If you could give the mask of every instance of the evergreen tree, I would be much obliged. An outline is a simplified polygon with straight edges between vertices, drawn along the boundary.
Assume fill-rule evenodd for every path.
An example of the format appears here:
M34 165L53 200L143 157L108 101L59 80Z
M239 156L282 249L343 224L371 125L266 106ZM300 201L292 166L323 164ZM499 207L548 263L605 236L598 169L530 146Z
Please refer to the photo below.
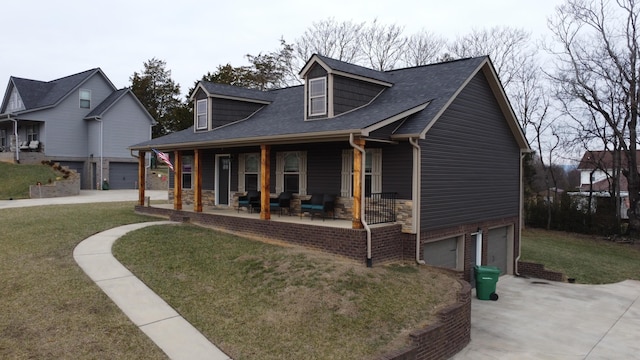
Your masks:
M171 71L166 69L166 61L153 58L144 63L144 68L140 73L136 72L130 77L132 91L151 115L157 122L152 131L152 137L155 138L176 131L184 129L192 125L192 119L191 110L180 99L180 86L171 79Z

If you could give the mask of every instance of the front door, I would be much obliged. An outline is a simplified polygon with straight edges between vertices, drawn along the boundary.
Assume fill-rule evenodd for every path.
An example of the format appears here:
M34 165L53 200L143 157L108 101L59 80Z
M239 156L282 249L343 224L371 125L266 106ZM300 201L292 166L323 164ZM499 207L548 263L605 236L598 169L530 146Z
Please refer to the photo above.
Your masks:
M231 171L230 166L231 164L229 155L216 155L216 205L229 205L230 181L230 175Z

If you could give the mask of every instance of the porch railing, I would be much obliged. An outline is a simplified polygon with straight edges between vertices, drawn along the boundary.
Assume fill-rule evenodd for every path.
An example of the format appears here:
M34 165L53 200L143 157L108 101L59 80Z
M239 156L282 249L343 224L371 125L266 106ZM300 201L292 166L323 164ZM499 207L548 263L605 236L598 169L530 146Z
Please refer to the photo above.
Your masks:
M372 193L370 196L366 197L365 206L365 219L368 224L375 224L395 222L396 220L396 193Z

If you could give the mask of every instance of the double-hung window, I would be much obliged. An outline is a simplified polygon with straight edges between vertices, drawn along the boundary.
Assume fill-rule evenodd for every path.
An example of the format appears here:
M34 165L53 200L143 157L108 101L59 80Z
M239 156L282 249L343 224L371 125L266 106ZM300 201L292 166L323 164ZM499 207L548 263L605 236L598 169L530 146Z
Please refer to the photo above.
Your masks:
M238 158L239 162L238 192L243 192L251 190L259 190L260 178L260 153L247 153L245 154L240 154Z
M193 156L183 156L182 159L182 188L185 189L191 189L192 187L192 172L193 160Z
M308 116L319 116L327 114L327 84L326 86L327 79L325 76L320 78L316 78L308 80Z
M27 128L27 139L29 142L38 140L38 136L37 129L36 125L28 125Z
M196 130L202 130L207 129L208 118L207 113L207 99L203 99L201 100L197 100L196 105Z
M91 90L81 89L79 92L79 96L80 108L86 109L90 109L91 105Z
M291 152L283 152L277 153L276 160L276 192L286 191L302 195L306 195L306 186L307 182L306 173L306 152L302 151L293 151Z
M369 196L373 193L382 193L382 149L366 149L365 164L363 169L365 176L364 182L365 188L365 196ZM342 156L342 167L341 196L348 197L353 196L353 159L354 149L344 149Z

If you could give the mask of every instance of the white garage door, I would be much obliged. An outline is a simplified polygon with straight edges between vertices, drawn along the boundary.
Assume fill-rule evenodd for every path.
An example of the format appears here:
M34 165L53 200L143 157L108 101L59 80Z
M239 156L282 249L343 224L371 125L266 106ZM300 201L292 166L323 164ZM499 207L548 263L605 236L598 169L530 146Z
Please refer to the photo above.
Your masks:
M459 248L458 250L459 242L459 237L453 237L428 243L424 245L424 261L430 265L454 269L458 269Z

